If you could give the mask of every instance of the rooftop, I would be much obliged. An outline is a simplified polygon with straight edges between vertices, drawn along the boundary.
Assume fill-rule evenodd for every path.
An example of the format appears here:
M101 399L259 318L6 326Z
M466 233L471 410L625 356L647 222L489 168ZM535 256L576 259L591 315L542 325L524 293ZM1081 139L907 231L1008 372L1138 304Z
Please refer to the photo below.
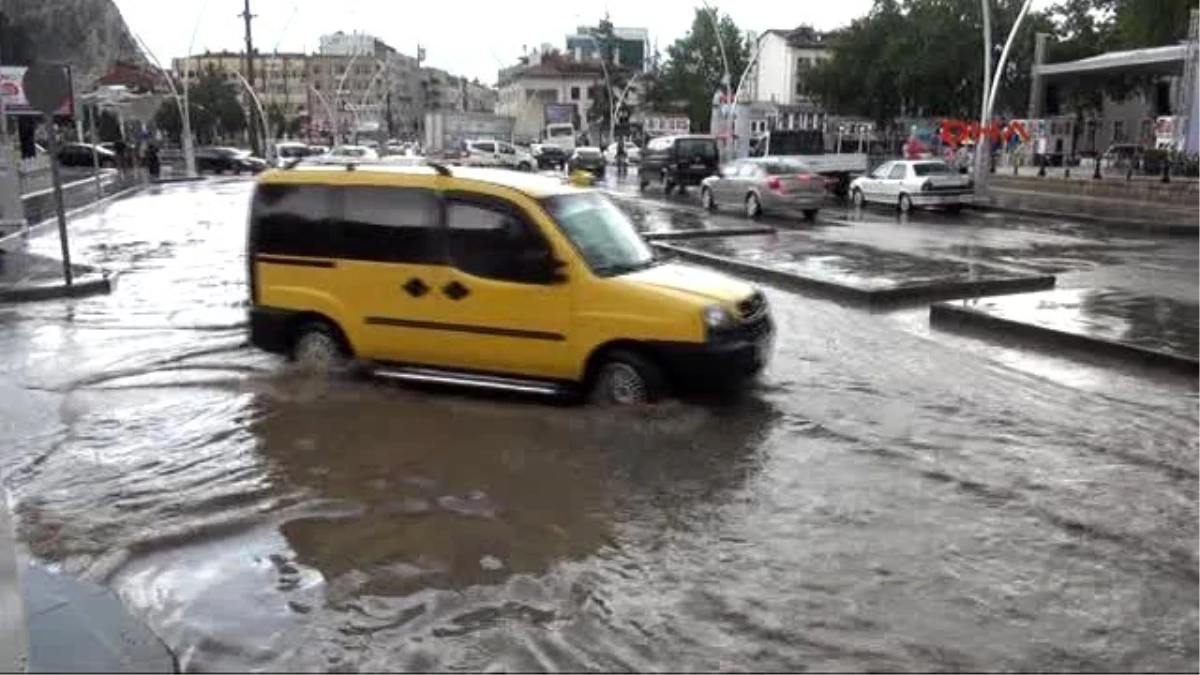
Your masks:
M1166 72L1182 71L1187 52L1187 44L1178 44L1165 46L1110 52L1074 61L1046 64L1037 67L1037 73L1043 75L1056 75L1123 70L1160 70Z
M791 48L808 48L825 47L829 45L833 33L823 33L807 25L802 25L792 29L770 29L764 32L759 38L760 40L768 34L775 35L785 40Z
M393 176L418 176L427 178L437 178L437 170L427 166L407 166L365 162L354 164L353 171L340 164L301 164L291 169L278 169L267 171L258 180L263 183L283 183L310 182L318 176L336 184L359 183L355 178L367 174L381 174ZM557 178L503 169L448 166L449 170L454 178L510 188L534 198L541 198L581 192L581 189L567 185Z

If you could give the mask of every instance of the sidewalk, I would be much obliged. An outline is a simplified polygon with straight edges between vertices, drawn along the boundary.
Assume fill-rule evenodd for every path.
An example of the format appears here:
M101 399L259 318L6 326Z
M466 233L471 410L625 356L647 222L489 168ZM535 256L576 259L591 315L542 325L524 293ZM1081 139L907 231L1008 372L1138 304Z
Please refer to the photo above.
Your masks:
M73 282L71 286L64 285L63 265L61 261L20 250L0 253L0 302L26 302L68 297L79 297L110 292L115 285L116 276L85 265L72 265Z

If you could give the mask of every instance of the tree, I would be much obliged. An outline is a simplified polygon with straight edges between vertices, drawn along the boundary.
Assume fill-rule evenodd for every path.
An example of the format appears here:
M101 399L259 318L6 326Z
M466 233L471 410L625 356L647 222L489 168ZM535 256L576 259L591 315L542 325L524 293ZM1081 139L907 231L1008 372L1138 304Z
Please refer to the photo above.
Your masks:
M201 144L211 144L219 138L241 133L247 126L247 117L238 96L236 88L213 67L208 67L189 90L189 106L192 131ZM178 103L173 97L163 102L156 114L155 121L157 127L163 130L177 142L181 138L182 126Z
M833 111L869 118L885 129L896 120L912 116L945 116L969 119L978 118L983 89L982 16L979 0L877 0L871 10L833 38L832 57L814 67L805 82L808 92ZM1032 11L1021 24L997 90L995 116L1023 115L1027 109L1035 33L1053 30L1049 15ZM1020 9L1023 0L991 0L993 57L994 67Z
M714 94L727 88L731 95L750 59L750 46L743 33L728 15L721 15L716 22L720 32L715 31L713 18L707 9L697 7L690 31L667 48L667 58L656 86L662 87L654 95L656 99L664 101L680 101L689 117L693 130L702 131L709 129ZM725 83L726 59L728 64L729 82ZM722 59L722 44L726 58Z
M1197 8L1195 0L1110 0L1096 0L1097 4L1111 9L1113 13L1113 43L1120 48L1130 49L1174 44L1186 38L1190 19L1190 10Z

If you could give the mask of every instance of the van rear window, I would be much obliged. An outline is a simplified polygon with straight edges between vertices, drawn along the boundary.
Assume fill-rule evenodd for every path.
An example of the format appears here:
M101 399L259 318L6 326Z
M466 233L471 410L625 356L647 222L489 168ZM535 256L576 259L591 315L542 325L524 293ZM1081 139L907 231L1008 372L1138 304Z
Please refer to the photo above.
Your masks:
M707 159L715 159L719 156L715 141L708 139L679 139L677 142L678 156L697 157Z

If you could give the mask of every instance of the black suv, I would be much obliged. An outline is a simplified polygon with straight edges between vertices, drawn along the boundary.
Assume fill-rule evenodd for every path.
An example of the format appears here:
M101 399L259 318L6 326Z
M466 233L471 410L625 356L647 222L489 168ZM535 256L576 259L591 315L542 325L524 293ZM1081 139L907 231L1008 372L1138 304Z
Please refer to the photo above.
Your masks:
M648 143L643 151L638 172L640 189L645 189L652 182L658 182L668 195L676 186L682 191L685 187L698 185L706 178L717 173L719 164L719 152L715 137L706 135L681 135L655 138Z

